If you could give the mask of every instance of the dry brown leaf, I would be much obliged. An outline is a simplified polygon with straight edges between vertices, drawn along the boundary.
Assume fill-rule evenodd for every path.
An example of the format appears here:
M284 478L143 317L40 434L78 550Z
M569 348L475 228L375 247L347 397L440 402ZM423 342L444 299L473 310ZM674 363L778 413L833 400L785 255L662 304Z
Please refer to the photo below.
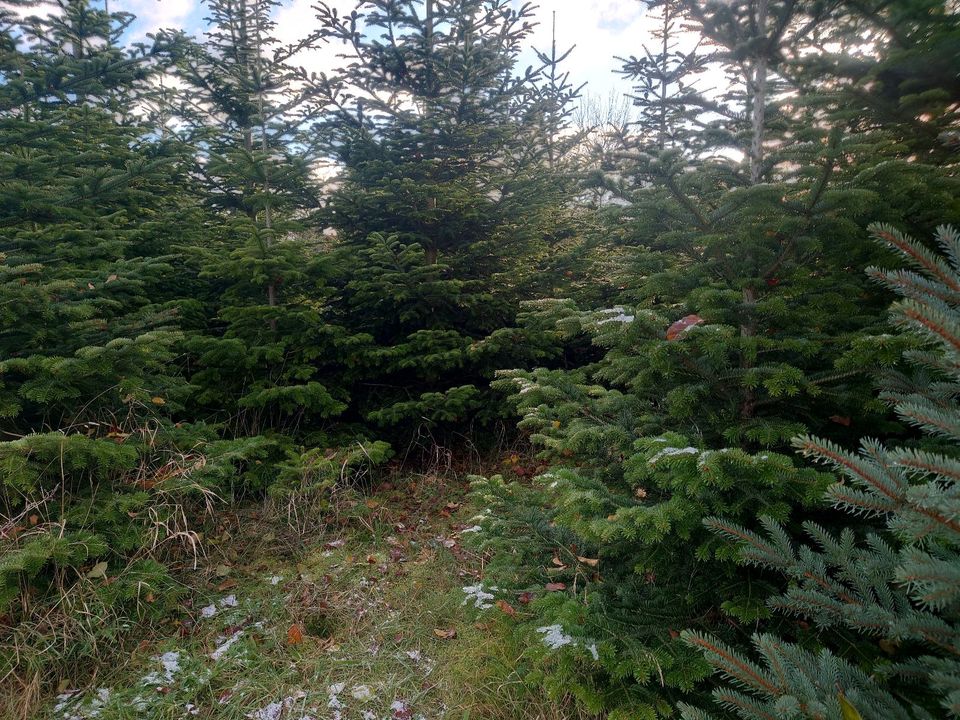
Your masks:
M590 558L578 556L577 561L590 567L596 567L599 563L599 559L595 558Z
M457 632L455 628L444 629L442 628L436 628L432 631L436 637L447 640L456 638Z
M290 626L287 632L287 644L292 646L303 642L303 633L299 625L295 623Z
M561 591L567 589L565 583L559 582L553 582L545 584L545 589L550 592Z
M507 615L511 617L516 617L516 610L508 603L504 600L498 599L495 604L499 609Z

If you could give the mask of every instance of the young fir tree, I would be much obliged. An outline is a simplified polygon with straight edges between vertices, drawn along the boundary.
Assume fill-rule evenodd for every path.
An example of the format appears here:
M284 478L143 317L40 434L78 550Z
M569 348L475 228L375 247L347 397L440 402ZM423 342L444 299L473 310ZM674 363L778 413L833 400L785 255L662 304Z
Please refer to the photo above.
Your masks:
M184 141L195 148L201 191L212 212L207 242L189 249L205 286L196 290L204 304L188 343L191 356L188 371L196 402L214 418L227 422L229 434L250 435L304 428L319 430L322 419L342 413L348 400L338 376L344 364L339 359L351 355L344 333L328 322L330 260L321 242L304 233L303 220L319 201L313 174L317 157L301 132L318 115L310 76L295 64L301 54L317 46L316 32L288 46L275 39L272 13L280 6L277 0L208 0L210 28L203 42L191 44L179 59L176 75L184 85L175 106Z
M869 270L870 275L903 298L891 308L892 322L921 342L904 356L916 368L914 375L890 374L883 379L881 396L904 422L924 432L920 442L892 446L866 438L859 453L847 452L829 441L801 436L794 443L804 455L833 466L842 478L827 490L826 501L851 516L839 533L808 520L803 527L813 544L797 547L788 530L771 518L765 518L766 533L760 534L715 517L704 523L717 534L736 543L740 562L783 573L791 582L786 592L769 600L772 610L812 621L817 631L793 642L766 634L753 637L762 665L707 635L691 632L684 635L734 687L718 688L713 696L732 716L753 720L774 716L781 718L859 717L864 719L960 716L960 506L958 502L960 411L960 233L945 225L937 230L939 254L890 227L881 225L872 228L876 240L898 253L912 270ZM682 713L691 720L709 717L688 705ZM872 519L866 532L861 529L863 517Z
M837 93L832 104L794 80L793 58L805 58L815 45L814 29L837 22L838 3L757 2L676 3L677 23L698 29L706 59L682 58L687 68L725 79L723 91L707 95L670 72L677 55L650 56L673 85L664 92L648 92L633 157L615 228L628 261L619 304L599 311L582 311L569 301L542 303L531 319L567 337L589 337L603 351L601 360L578 369L504 372L502 387L513 387L523 427L555 467L532 488L495 479L477 482L481 502L492 509L488 547L499 549L490 573L496 585L528 592L558 579L583 594L556 593L537 602L534 622L545 628L557 623L582 639L579 652L542 653L538 668L555 689L575 692L591 709L616 709L622 716L668 714L673 703L704 690L708 673L679 638L682 629L710 630L731 644L743 636L746 623L777 623L762 601L775 588L761 572L716 562L727 553L700 524L712 505L730 504L732 521L754 528L766 506L782 519L814 499L824 477L795 467L785 453L791 436L811 431L843 439L864 428L891 431L870 395L869 369L897 361L903 339L869 333L880 326L884 299L857 276L878 252L865 242L865 216L876 212L891 220L945 206L957 212L950 174L908 160L910 151L877 132L847 127ZM597 642L597 659L585 653L589 641Z
M61 2L51 15L20 20L13 12L3 17L0 38L0 170L4 179L0 192L0 412L3 433L0 450L0 613L14 619L0 630L0 673L6 678L16 662L22 677L51 680L48 650L52 632L62 641L78 632L100 640L117 630L108 619L159 613L175 604L181 592L158 561L173 539L190 537L180 523L197 455L177 455L167 415L184 407L186 388L176 372L178 296L168 293L173 258L149 251L190 231L196 216L189 198L182 193L175 149L156 141L156 129L116 112L115 103L139 98L159 62L173 49L159 45L122 48L118 41L131 19L126 15L109 15L88 2ZM66 643L61 658L76 659L99 643Z
M543 284L539 261L551 242L564 230L561 203L567 192L559 164L563 140L559 132L572 91L557 72L539 78L534 70L518 75L514 64L533 23L529 5L516 9L502 0L427 0L423 2L375 1L360 3L356 11L345 17L323 4L319 15L327 37L344 45L344 67L328 81L328 96L335 113L318 131L328 134L329 148L344 169L323 217L337 232L342 255L352 270L341 291L343 322L372 338L353 392L357 414L397 440L407 442L420 426L463 429L474 419L494 417L499 412L486 386L494 368L514 364L539 349L519 347L515 335L490 337L494 331L513 324L518 302ZM543 56L549 69L560 59L553 54Z

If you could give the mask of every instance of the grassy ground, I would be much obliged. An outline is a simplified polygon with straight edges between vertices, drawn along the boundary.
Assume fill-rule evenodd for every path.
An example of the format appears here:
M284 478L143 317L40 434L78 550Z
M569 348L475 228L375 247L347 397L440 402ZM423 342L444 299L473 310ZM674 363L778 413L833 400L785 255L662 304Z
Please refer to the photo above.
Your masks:
M61 720L92 720L208 718L268 720L521 720L575 718L574 712L523 684L516 670L520 654L512 638L510 619L495 607L479 612L462 589L480 583L482 561L462 546L461 540L470 530L472 509L462 506L463 487L430 476L388 485L372 496L349 495L339 499L324 529L306 537L288 533L252 512L225 517L220 534L207 539L207 560L196 573L190 598L164 634L144 640L115 667L95 669L82 680L61 682L60 696L23 711L21 716Z

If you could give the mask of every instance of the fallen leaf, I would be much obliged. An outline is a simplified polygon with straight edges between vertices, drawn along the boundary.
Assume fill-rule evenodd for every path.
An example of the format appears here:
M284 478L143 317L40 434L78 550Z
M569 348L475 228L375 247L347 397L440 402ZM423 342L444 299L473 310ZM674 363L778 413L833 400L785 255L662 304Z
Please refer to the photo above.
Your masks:
M444 629L440 628L436 628L432 631L436 637L447 640L456 638L457 632L455 628Z
M113 274L109 275L105 283L109 283L117 280L118 276L116 274Z
M29 517L29 521L31 526L34 526L38 524L39 520L39 516L35 514L31 514Z
M231 573L231 568L224 564L218 564L215 569L215 574L219 577L225 577Z
M553 566L554 565L558 567L563 568L567 567L565 563L556 556L555 555L552 559Z
M831 415L829 419L835 423L848 427L851 425L851 418L848 416Z
M287 644L291 646L299 644L303 642L303 633L299 625L295 623L288 628L287 635Z
M159 396L155 396L151 398L151 402L156 405L160 406L165 405L165 399Z
M595 558L589 558L577 556L577 561L590 567L596 567L599 563L599 559Z
M532 592L524 592L519 595L518 601L524 604L528 604L532 601L533 597Z
M516 610L508 603L504 600L498 599L495 604L499 609L507 615L511 617L516 617Z
M101 561L93 566L93 567L86 575L87 579L105 578L108 565L107 561Z
M216 586L218 591L224 591L232 588L238 585L237 579L229 578Z
M666 340L671 341L678 339L689 329L704 322L703 318L695 314L691 314L680 319L670 325L666 332Z
M561 591L566 589L565 583L559 582L553 582L545 584L545 588L548 592Z

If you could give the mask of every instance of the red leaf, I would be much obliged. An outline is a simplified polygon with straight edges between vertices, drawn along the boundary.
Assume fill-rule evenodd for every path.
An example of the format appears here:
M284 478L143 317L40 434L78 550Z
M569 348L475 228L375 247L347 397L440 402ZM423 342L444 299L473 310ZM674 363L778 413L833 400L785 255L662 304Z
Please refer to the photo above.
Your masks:
M845 416L833 415L829 419L834 422L841 425L848 427L851 425L851 419L849 416Z
M688 329L704 322L703 318L696 314L692 314L682 318L670 325L666 332L666 339L671 342L681 337Z
M528 592L524 592L520 594L518 600L523 604L529 604L533 598L532 593Z
M565 583L559 582L552 582L545 585L545 589L550 592L561 591L567 589Z

